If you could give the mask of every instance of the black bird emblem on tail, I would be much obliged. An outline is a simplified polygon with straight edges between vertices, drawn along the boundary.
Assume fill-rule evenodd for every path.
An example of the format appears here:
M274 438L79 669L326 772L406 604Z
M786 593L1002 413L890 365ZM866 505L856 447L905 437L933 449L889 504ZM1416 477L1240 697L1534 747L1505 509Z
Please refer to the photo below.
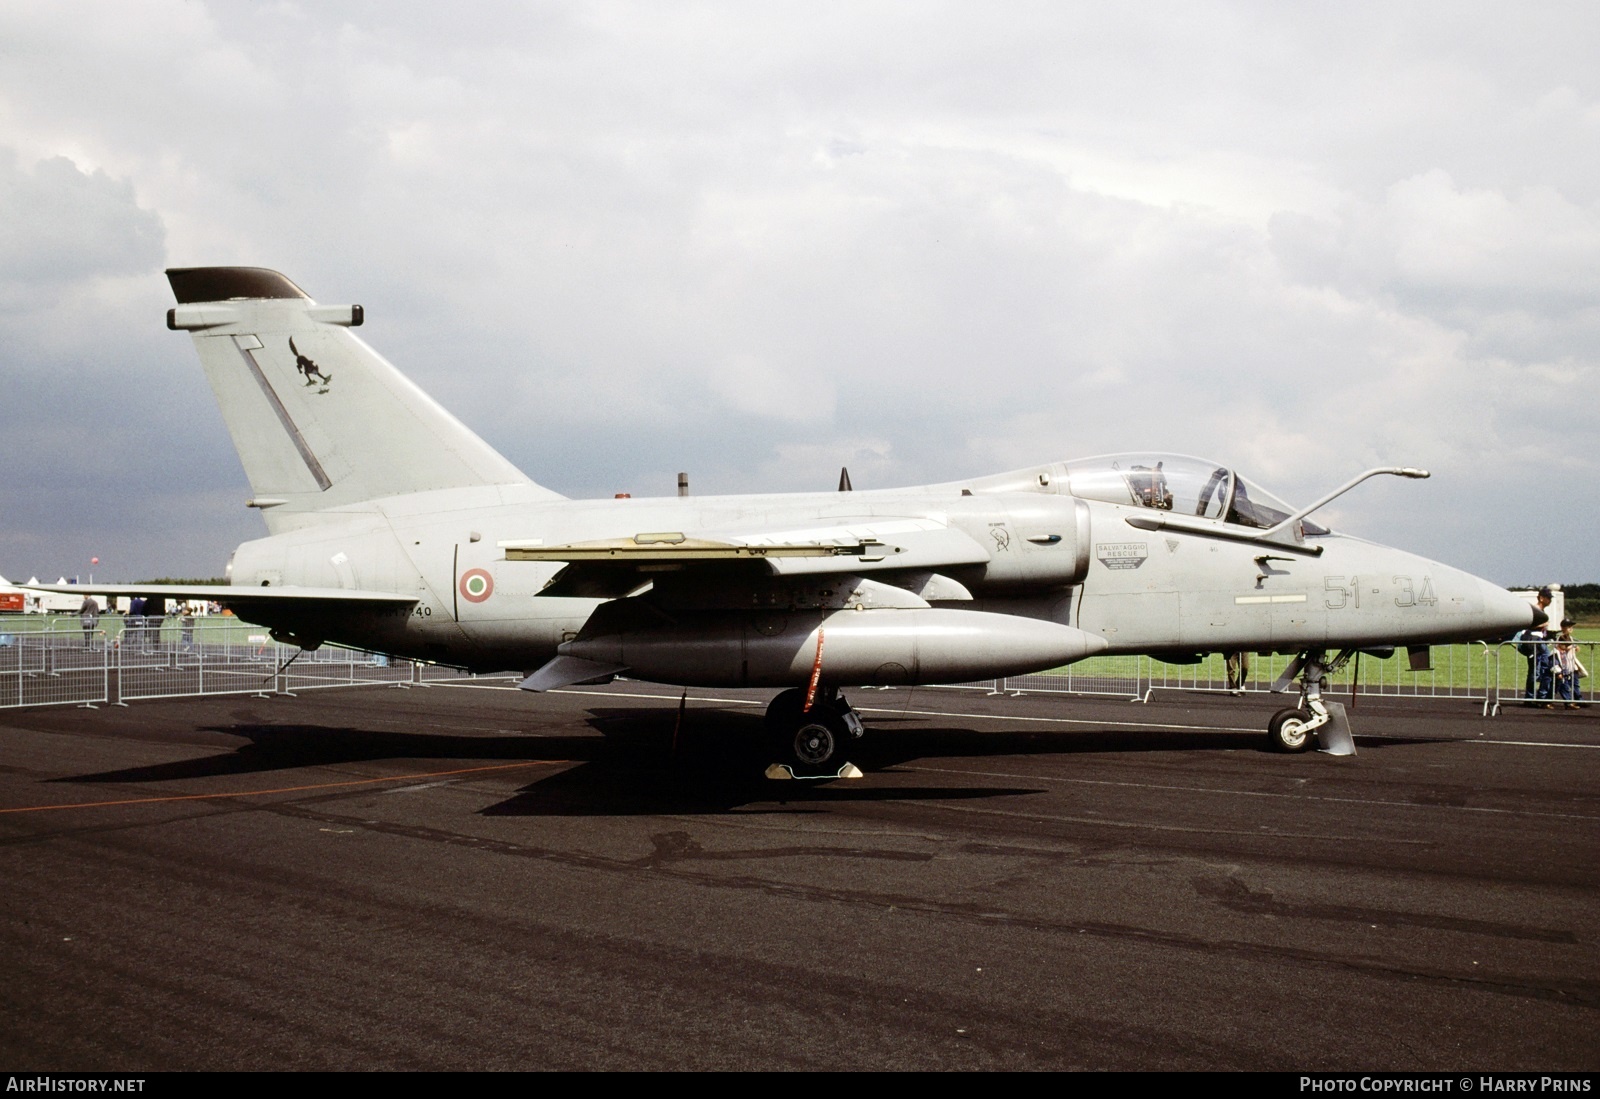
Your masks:
M305 386L311 386L320 381L323 388L318 392L327 392L327 386L331 381L331 375L324 373L312 359L300 352L291 336L289 340L290 351L295 355L295 363L297 371L305 377Z

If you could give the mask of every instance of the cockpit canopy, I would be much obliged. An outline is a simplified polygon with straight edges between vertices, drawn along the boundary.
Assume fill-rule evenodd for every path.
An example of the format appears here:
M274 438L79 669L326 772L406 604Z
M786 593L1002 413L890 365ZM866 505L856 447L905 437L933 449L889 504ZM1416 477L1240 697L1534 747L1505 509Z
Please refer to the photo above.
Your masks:
M1066 462L1071 494L1080 498L1210 518L1242 526L1267 530L1290 516L1296 509L1218 463L1183 455L1130 453L1098 456ZM1302 519L1305 535L1326 535L1327 529Z

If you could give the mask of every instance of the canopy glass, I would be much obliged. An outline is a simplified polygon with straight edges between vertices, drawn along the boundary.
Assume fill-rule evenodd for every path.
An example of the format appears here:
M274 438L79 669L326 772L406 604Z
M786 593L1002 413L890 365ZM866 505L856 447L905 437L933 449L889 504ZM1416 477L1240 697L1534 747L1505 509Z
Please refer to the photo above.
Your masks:
M1219 463L1184 455L1131 453L1098 456L1067 462L1070 491L1080 498L1204 517L1242 526L1268 529L1298 510ZM1327 529L1303 520L1305 535L1327 535Z

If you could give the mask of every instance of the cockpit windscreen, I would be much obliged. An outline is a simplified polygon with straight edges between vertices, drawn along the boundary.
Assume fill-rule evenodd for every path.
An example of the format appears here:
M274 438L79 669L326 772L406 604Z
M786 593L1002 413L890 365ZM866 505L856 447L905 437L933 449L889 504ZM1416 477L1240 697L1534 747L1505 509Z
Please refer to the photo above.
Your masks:
M1071 493L1081 498L1211 518L1243 526L1268 529L1293 514L1294 508L1222 465L1202 459L1179 455L1120 454L1095 457L1067 462ZM1327 528L1302 520L1306 536L1328 534Z

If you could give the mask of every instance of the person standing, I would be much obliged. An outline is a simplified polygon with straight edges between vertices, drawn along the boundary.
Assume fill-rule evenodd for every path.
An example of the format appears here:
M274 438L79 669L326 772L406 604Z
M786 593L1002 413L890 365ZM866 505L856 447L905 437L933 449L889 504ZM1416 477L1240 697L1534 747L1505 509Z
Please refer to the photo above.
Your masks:
M1562 699L1568 709L1577 710L1582 699L1581 679L1590 673L1578 657L1576 644L1572 632L1575 620L1568 618L1562 620L1554 655L1554 672L1556 683L1556 696Z
M122 636L123 648L141 648L144 643L144 617L147 600L141 596L135 596L130 601Z
M1244 691L1244 686L1249 676L1250 668L1249 654L1244 651L1227 652L1225 660L1227 675L1228 687L1234 695L1242 695Z
M1545 643L1549 636L1548 630L1542 624L1520 632L1517 638L1519 651L1528 661L1525 683L1524 707L1538 706L1539 679L1541 671L1548 675L1548 652ZM1536 598L1537 610L1547 613L1554 594L1547 585L1539 589ZM1548 691L1543 697L1549 698Z
M84 637L84 645L86 649L93 647L93 635L97 625L100 608L98 603L93 596L86 595L79 609L80 619Z

